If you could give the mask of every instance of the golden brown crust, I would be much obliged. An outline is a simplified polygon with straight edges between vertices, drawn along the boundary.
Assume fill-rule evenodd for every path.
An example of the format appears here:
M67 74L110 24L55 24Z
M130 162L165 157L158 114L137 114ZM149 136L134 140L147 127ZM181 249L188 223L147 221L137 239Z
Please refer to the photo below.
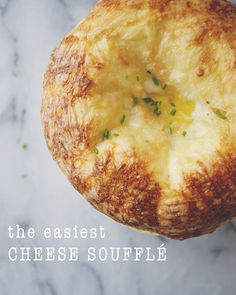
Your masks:
M236 207L236 157L234 152L234 154L221 155L221 160L214 164L210 171L201 162L202 171L194 174L185 175L185 188L177 193L183 196L182 203L178 202L166 208L167 212L171 211L171 215L170 220L166 211L161 213L171 221L168 227L170 228L162 230L163 233L171 229L169 236L173 238L182 239L198 236L204 234L210 233L218 227L234 217L235 217ZM173 212L177 213L186 212L186 215L182 214L176 216ZM182 223L184 218L187 223ZM178 206L182 206L181 210L179 210ZM175 229L173 233L173 228Z
M122 164L119 168L115 167L112 156L108 155L107 159L102 162L98 160L95 164L93 175L96 180L94 185L98 187L97 193L98 197L95 201L95 206L99 208L111 216L119 216L119 220L126 224L135 227L142 227L149 228L158 226L158 218L157 213L158 203L161 193L159 185L153 181L150 175L146 172L143 164L139 162L128 164Z
M222 160L214 164L214 168L210 172L201 162L202 171L194 174L185 175L185 187L180 191L174 193L182 198L175 201L163 203L160 208L159 202L162 197L161 189L158 184L153 181L150 174L147 173L143 164L139 162L128 165L124 164L118 168L114 167L111 155L107 155L106 159L102 161L98 160L95 165L93 174L95 181L92 186L96 187L97 195L97 199L92 199L88 198L92 205L102 212L114 219L122 223L144 231L156 232L177 239L184 239L210 233L228 220L235 216L236 208L236 158L235 154L230 154L222 156ZM73 184L79 191L84 193L88 190L82 185L77 182Z
M210 233L236 215L236 130L235 126L236 64L236 8L227 1L221 0L147 0L143 1L119 0L104 0L99 2L84 21L65 37L53 53L46 72L44 82L44 94L41 113L46 140L54 158L73 185L97 209L119 222L144 231L162 234L175 239L183 239ZM171 136L166 133L169 128L164 119L154 118L148 106L140 104L130 107L131 101L139 94L139 99L148 94L143 92L148 74L142 75L140 68L150 64L161 80L167 81L166 98L161 92L161 99L187 97L191 103L194 99L195 111L186 122L177 124L180 136ZM199 100L203 99L200 106L205 109L204 100L211 99L211 107L213 111L222 107L227 113L227 120L217 119L215 115L207 109L205 117L198 119ZM101 132L109 126L110 134L109 140L101 141ZM204 141L195 128L206 128L207 135ZM124 111L126 115L126 122L122 125L116 117L122 115ZM183 46L183 56L178 52L175 57L172 49L178 50L177 45ZM189 130L189 140L183 137L182 125ZM141 83L142 87L129 80L131 75L136 75L136 82ZM155 142L151 144L152 135L148 138L151 128ZM93 151L98 145L100 150ZM199 120L195 126L193 120ZM115 138L116 132L120 136Z

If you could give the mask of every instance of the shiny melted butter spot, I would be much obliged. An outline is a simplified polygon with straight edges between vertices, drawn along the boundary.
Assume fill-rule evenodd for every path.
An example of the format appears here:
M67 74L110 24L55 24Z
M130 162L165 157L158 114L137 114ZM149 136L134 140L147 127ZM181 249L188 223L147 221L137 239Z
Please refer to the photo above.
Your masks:
M195 102L183 98L176 95L174 100L168 101L170 105L171 106L166 106L166 107L165 111L171 116L170 121L171 119L171 123L176 130L178 132L183 130L183 128L188 128L192 121L193 120L192 115L195 109ZM175 114L172 110L176 110ZM169 113L168 109L171 109Z

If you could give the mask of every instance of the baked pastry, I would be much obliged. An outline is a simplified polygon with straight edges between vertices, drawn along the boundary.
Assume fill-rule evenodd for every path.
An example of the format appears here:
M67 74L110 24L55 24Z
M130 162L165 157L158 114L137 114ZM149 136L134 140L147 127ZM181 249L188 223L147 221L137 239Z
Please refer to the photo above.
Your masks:
M152 233L157 233L175 239L184 239L209 233L236 216L236 8L226 0L103 0L98 3L85 19L66 36L52 54L44 79L44 93L41 113L47 144L54 158L73 185L95 208L119 222L134 228Z

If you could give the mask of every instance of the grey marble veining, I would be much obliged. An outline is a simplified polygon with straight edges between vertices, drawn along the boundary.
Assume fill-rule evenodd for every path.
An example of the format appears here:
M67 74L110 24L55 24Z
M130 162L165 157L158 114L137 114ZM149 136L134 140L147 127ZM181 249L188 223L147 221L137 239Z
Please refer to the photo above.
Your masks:
M137 295L171 294L182 295L234 295L236 287L236 222L234 221L217 230L214 234L182 242L175 241L160 237L151 236L135 232L113 222L90 207L74 190L56 166L46 148L39 117L43 74L51 52L58 42L88 11L95 1L65 0L0 0L0 155L1 161L0 180L0 295L72 295L76 294L93 295L122 294ZM45 226L64 227L76 224L87 228L102 224L105 228L107 235L106 239L72 241L46 241L39 238L35 240L10 240L7 235L7 226L17 224L25 228L32 227L39 231ZM105 262L88 262L85 258L86 249L90 246L103 247L159 247L164 242L167 248L167 263ZM22 247L27 246L79 246L81 257L80 263L49 263L43 262L13 263L8 260L7 251L10 246ZM21 144L27 144L27 148L23 149Z

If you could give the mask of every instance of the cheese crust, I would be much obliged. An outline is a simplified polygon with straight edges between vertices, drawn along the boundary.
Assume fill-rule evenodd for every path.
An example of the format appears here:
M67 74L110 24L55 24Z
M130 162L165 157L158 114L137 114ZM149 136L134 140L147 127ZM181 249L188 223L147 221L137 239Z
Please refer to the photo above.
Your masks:
M48 148L64 173L75 187L95 208L119 222L137 229L166 236L175 239L184 239L209 233L236 216L236 8L226 0L101 0L85 19L68 34L53 52L45 74L41 116Z

